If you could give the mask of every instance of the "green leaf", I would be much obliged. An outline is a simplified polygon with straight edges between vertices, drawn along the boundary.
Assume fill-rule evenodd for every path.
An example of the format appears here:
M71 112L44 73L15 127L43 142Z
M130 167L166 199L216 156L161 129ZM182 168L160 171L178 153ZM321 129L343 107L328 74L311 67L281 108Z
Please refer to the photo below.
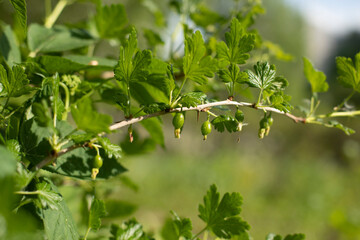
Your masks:
M77 144L82 143L89 141L95 137L95 134L87 133L82 133L78 132L74 134L73 134L68 137L68 139L72 140L73 142Z
M31 108L34 115L34 118L36 122L37 122L39 126L46 127L51 125L51 117L46 101L42 101L41 103L37 102L35 102L33 103Z
M266 238L266 240L283 240L281 239L286 240L305 240L305 235L303 234L298 234L286 235L284 239L279 235L272 234L268 234Z
M106 214L105 204L104 201L98 199L94 199L92 202L90 210L89 218L88 227L96 231L100 228L101 224L101 218L102 218L107 215Z
M246 70L246 74L247 73L249 77L249 81L248 83L251 87L255 87L264 90L270 88L275 80L276 70L275 70L271 67L269 63L265 62L263 63L257 62L257 63L254 67L255 73L249 70Z
M67 55L63 57L63 58L71 60L73 62L89 66L89 67L98 69L107 70L113 70L117 62L116 60L112 59L90 56L78 55Z
M118 63L115 69L115 78L120 81L124 81L128 83L131 81L144 81L148 74L147 67L150 65L152 56L150 51L148 50L139 51L137 48L137 35L135 29L133 29L128 39L123 46L120 47L120 54Z
M148 131L151 137L155 142L163 147L165 147L165 142L164 137L161 120L158 118L150 118L140 122L143 127Z
M180 218L175 212L171 212L173 216L173 225L176 235L177 239L181 238L179 237L183 237L186 239L191 239L192 237L192 223L190 219L188 218Z
M63 200L62 196L56 191L53 190L50 182L45 179L36 184L36 191L41 208L49 208L55 210L59 210L58 208L59 202Z
M76 72L83 70L93 69L100 70L112 70L117 62L114 60L104 58L83 56L79 55L69 55L64 57L44 55L39 57L35 58L35 61L40 64L40 66L50 74L60 73L65 74Z
M219 71L219 75L223 82L227 83L231 82L236 83L243 83L247 81L248 80L248 76L245 72L241 72L239 66L236 64L231 63L228 69L222 70Z
M150 114L152 113L164 111L168 109L170 109L169 105L164 103L153 103L149 104L142 106L143 110L143 112L148 113L146 114Z
M181 98L179 102L179 106L180 105L183 107L194 107L200 104L204 103L207 97L203 92L190 92L181 96Z
M282 240L282 237L280 235L276 235L276 234L271 233L266 236L266 240Z
M261 3L257 3L246 7L250 7L250 8L244 15L244 11L240 11L237 16L237 18L245 28L249 28L251 26L255 23L255 19L259 16L257 15L264 14L265 12L265 10Z
M2 34L0 37L0 53L4 58L7 64L11 67L12 67L16 64L22 63L21 62L21 54L18 46L13 32L10 26L5 24L0 24L2 32Z
M108 157L110 158L114 158L117 160L119 160L121 158L121 154L122 152L121 147L115 144L112 144L108 138L98 138L99 143L100 143Z
M284 61L292 61L294 57L293 56L289 54L284 52L282 48L278 45L270 41L264 41L263 44L269 51L270 54L274 56L276 57L274 58Z
M78 148L74 150L57 158L56 162L56 166L49 165L45 167L46 170L55 173L62 175L80 179L84 179L91 180L91 170L93 167L93 162L97 152L93 149ZM103 166L100 168L99 173L96 177L96 179L107 179L111 177L116 176L123 173L127 170L114 158L109 158L101 148L100 153L103 159Z
M1 64L0 66L0 82L3 88L1 92L0 91L0 96L13 97L18 97L22 95L26 94L33 90L33 88L27 85L30 83L24 70L21 66L17 65L7 71L5 69Z
M355 130L352 129L345 126L339 122L334 120L332 120L328 122L330 128L331 127L337 128L343 131L346 135L350 135L355 133Z
M27 10L26 1L24 0L10 0L10 1L14 8L16 13L15 15L17 20L20 25L22 29L22 31L26 33L27 25Z
M14 154L5 147L4 146L0 146L0 162L1 168L0 175L0 179L10 176L14 175L16 171L16 164L17 162L15 157Z
M310 84L313 93L318 92L324 92L328 91L329 86L326 81L326 75L322 72L318 71L314 68L312 64L308 59L304 57L303 59L304 63L304 73Z
M285 236L284 240L305 240L305 235L303 234L292 234L294 235L289 235Z
M190 15L190 17L195 23L197 25L205 28L209 26L210 25L221 24L226 22L226 19L220 15L216 12L212 11L204 5L200 5L196 7L196 12L192 12Z
M241 211L242 199L239 193L226 193L222 198L219 203L220 195L215 185L212 185L207 193L204 198L204 204L199 206L199 217L207 224L207 228L211 230L215 235L221 238L229 239L234 235L239 235L249 229L249 225L238 216Z
M111 235L110 240L149 240L153 239L149 237L143 232L141 224L140 224L134 219L132 219L122 224L122 228L117 225L114 225L116 224L111 225L111 231L112 237Z
M95 22L98 33L101 38L120 38L125 33L124 30L125 26L128 22L125 9L122 4L114 4L102 6L98 3L97 9L97 13L95 16Z
M293 108L291 104L289 103L291 99L291 96L287 95L286 95L281 91L277 91L279 92L271 92L270 98L271 106L280 110L281 111L286 112L290 112Z
M220 132L224 132L226 128L226 130L231 133L232 132L237 132L238 122L236 119L229 115L220 115L212 120L211 122L214 126L216 130Z
M248 53L254 48L255 38L254 34L247 34L244 28L238 20L234 18L231 23L230 32L225 33L225 39L226 43L221 41L217 46L217 54L219 59L223 59L230 63L239 64L245 64L247 59L251 56Z
M92 105L91 99L87 98L83 98L71 107L71 112L75 122L78 128L85 131L89 133L93 133L110 132L109 127L112 122L112 117L108 115L98 113Z
M63 199L54 202L56 209L49 208L37 207L37 211L40 217L43 221L46 238L50 240L61 240L65 239L74 240L78 240L80 236L79 235L76 228L76 225L72 217L71 213ZM51 188L49 188L51 192L60 196L60 194L57 189L52 182L48 179L40 179L39 185L45 184Z
M28 30L28 45L30 50L34 53L61 52L66 51L83 47L93 44L95 40L85 30L79 29L69 29L64 26L55 26L50 29L38 24L31 24Z
M189 79L201 85L206 84L208 80L206 79L214 76L214 73L217 69L217 61L210 56L206 56L206 48L200 31L196 31L191 37L185 37L185 55L183 59L183 68L185 76L185 79Z
M149 46L153 48L157 46L158 45L164 45L164 41L161 39L160 35L152 30L148 29L143 29L144 33L144 36L147 41L148 45Z
M357 53L355 57L355 65L353 62L351 58L341 57L337 57L336 59L337 71L338 75L337 79L344 87L351 88L359 92L360 92L360 74L359 76L360 68L360 53Z
M33 164L35 165L47 157L48 157L52 149L49 143L49 139L52 137L53 131L51 128L42 127L38 125L36 121L32 118L24 122L21 127L20 134L20 143L27 159ZM94 149L84 148L78 148L61 156L56 159L56 166L50 165L44 167L45 170L62 175L82 179L91 179L91 171L94 159L97 153ZM105 152L100 148L100 153L103 158L103 164L97 177L97 179L105 179L113 176L117 176L127 170L114 158L109 158ZM62 121L58 121L56 126L59 134L59 139L63 138L69 134L74 130L69 123ZM81 134L80 140L88 139L92 139L95 135ZM63 147L70 147L76 143L71 141ZM74 133L69 139L76 138Z

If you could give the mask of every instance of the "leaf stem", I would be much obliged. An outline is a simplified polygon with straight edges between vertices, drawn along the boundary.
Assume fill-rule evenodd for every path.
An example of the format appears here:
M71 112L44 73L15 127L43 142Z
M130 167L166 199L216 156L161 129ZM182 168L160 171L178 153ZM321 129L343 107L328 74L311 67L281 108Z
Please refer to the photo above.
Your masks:
M70 95L68 87L62 82L59 82L59 85L64 89L65 95L65 114L63 114L61 118L62 120L66 120L67 118L68 113L70 109L69 110L70 102Z
M356 90L353 90L349 95L349 96L342 101L338 106L334 107L335 112L336 111L339 111L353 96L356 92Z
M352 117L360 115L360 110L355 110L357 111L340 112L334 112L330 114L326 114L318 115L314 117L310 117L306 118L306 122L313 121L320 118L321 119L325 118L342 117Z
M183 81L175 98L174 98L175 100L172 104L171 102L171 106L173 106L179 101L179 97L181 93L181 91L184 86L187 79L186 76L185 76Z
M46 17L45 21L44 26L48 28L51 28L57 20L60 15L64 9L69 3L69 1L67 0L60 0L55 7L51 13Z
M260 103L263 91L263 89L260 89L260 91L258 99L256 105L260 105L258 104Z
M91 229L89 226L84 237L84 240L86 240L89 233Z
M204 232L207 230L207 226L204 228L191 239L192 240L194 240Z
M6 109L7 106L9 102L10 97L8 96L6 99L6 101L0 114L3 114L5 109Z

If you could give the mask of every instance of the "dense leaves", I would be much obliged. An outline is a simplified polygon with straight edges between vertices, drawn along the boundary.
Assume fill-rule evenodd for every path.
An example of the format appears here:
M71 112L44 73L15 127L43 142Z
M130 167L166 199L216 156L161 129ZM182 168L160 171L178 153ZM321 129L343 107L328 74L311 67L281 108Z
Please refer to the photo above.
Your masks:
M338 56L336 61L339 83L354 90L338 107L328 114L317 114L319 102L317 93L327 91L329 86L323 73L316 70L308 59L304 58L304 74L310 83L313 95L305 116L298 117L289 113L292 109L290 97L284 93L288 83L285 78L276 75L276 68L268 62L257 62L269 55L285 60L291 59L277 44L262 40L256 29L250 29L256 17L265 11L257 1L249 1L231 14L220 14L198 1L169 1L181 18L174 30L167 22L158 2L153 0L143 0L132 17L146 12L154 14L156 28L147 23L146 28L137 28L128 21L126 9L129 5L115 4L105 5L100 1L86 1L88 5L93 5L94 13L88 18L72 24L66 19L57 21L63 9L78 1L59 0L54 8L50 1L46 1L44 25L33 22L28 24L26 0L9 0L16 13L12 27L1 20L0 52L0 161L2 168L0 172L0 182L3 187L0 211L0 239L80 239L76 224L87 229L84 240L92 230L98 231L102 226L102 219L106 220L102 230L93 239L108 237L110 232L112 240L148 240L153 239L134 218L120 225L108 223L115 218L127 216L135 211L137 205L116 198L111 185L103 189L98 189L104 179L114 178L127 171L120 162L123 156L147 153L165 145L162 116L176 113L172 124L175 128L175 136L179 137L185 123L185 112L192 110L208 116L200 129L205 139L213 127L218 131L239 132L244 124L244 114L237 108L248 107L261 112L264 116L260 123L260 136L268 135L273 113L281 114L298 122L311 123L339 129L349 135L355 132L333 117L359 115L358 111L349 111L347 102L356 92L360 92L360 52L353 59ZM199 206L199 216L205 225L200 232L194 234L191 219L172 213L172 219L167 222L165 240L196 240L204 233L204 240L209 232L222 239L249 240L249 225L240 218L242 199L239 193L226 193L221 197L215 185L212 185ZM75 223L63 197L55 185L74 188L81 193L81 221ZM16 225L14 237L9 235L14 219L33 226L28 228L34 231L26 235ZM257 102L243 102L244 88L249 86L257 89L254 96ZM304 240L303 234L286 235L285 240ZM270 234L266 240L283 240L280 235ZM102 192L107 197L104 201L97 199ZM127 129L114 136L109 135L120 129ZM255 47L256 55L250 60L250 53ZM250 70L248 64L255 63L254 70ZM224 89L230 94L225 97ZM148 49L142 49L145 42ZM233 118L235 106L237 112Z

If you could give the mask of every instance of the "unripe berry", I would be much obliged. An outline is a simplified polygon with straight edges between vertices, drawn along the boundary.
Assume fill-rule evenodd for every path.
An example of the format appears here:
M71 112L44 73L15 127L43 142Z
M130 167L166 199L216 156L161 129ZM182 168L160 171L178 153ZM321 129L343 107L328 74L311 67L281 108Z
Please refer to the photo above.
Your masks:
M103 159L102 158L100 155L96 155L94 159L93 166L93 168L98 168L98 169L102 167L103 163Z
M211 124L209 120L208 120L204 122L201 127L201 131L203 136L204 136L204 140L208 139L207 138L207 135L211 133L212 128Z
M180 138L180 136L181 128L183 127L185 118L183 113L177 112L174 117L172 123L175 129L174 134L175 134L175 138Z
M244 120L244 114L241 110L237 109L237 111L235 113L235 119L239 122L243 122Z

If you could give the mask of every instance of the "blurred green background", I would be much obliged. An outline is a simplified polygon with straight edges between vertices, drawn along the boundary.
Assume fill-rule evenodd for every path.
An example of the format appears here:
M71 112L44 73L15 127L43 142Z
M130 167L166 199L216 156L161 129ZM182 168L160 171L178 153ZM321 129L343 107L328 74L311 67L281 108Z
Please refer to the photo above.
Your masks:
M262 140L257 139L258 121L263 114L251 109L245 109L245 121L249 123L241 133L229 134L212 133L205 142L201 138L200 127L204 116L197 122L195 113L188 113L185 126L180 140L174 139L170 116L164 117L164 130L166 146L141 155L125 155L122 164L130 170L122 176L103 182L98 180L96 187L98 196L103 199L107 199L109 215L104 221L105 225L115 222L121 222L134 215L147 231L153 232L157 238L161 238L161 229L166 219L170 217L169 210L174 210L180 216L191 217L195 230L200 230L203 226L197 215L197 207L210 185L215 183L221 193L229 192L240 192L244 199L242 216L251 226L250 234L255 239L264 239L269 232L282 234L302 232L306 234L308 240L352 240L360 239L360 141L360 126L358 118L349 119L344 123L358 132L351 136L346 136L342 131L322 127L297 124L282 116L274 116L275 121L269 137ZM302 56L310 57L318 68L327 74L331 93L334 97L322 96L322 110L327 111L350 92L336 83L335 56L353 57L360 49L359 33L347 32L340 35L328 34L315 29L304 20L300 12L280 0L265 0L264 5L267 12L258 19L256 26L263 38L280 45L284 51L294 56L294 60L289 63L271 59L277 66L277 70L289 80L288 94L293 96L292 105L297 106L306 104L303 100L310 97L309 87L302 73ZM67 179L59 181L60 191L64 196L78 223L80 231L85 232L82 215L91 183ZM145 6L147 1L129 0L119 2L125 5L130 23L134 24L137 29L148 28L154 29L154 17ZM93 5L85 2L75 4L65 10L59 22L78 22L95 13ZM43 18L43 3L35 0L28 3L29 15L29 22L41 22ZM95 50L95 55L112 56L119 51L108 43L104 43ZM226 13L229 1L207 1L207 6L222 13ZM174 19L167 7L166 1L153 1L164 13L164 18L170 24ZM11 19L10 6L2 2L0 13L3 19ZM116 141L124 137L125 133L121 132L109 137ZM169 28L161 32L164 38L169 37ZM359 98L353 98L352 104L359 107ZM326 51L315 52L324 48L322 44L330 44ZM145 39L140 39L141 47L146 48ZM140 136L147 136L140 128ZM161 47L157 52L160 57L162 53ZM116 203L121 205L111 206L112 202ZM327 43L320 40L327 39Z

